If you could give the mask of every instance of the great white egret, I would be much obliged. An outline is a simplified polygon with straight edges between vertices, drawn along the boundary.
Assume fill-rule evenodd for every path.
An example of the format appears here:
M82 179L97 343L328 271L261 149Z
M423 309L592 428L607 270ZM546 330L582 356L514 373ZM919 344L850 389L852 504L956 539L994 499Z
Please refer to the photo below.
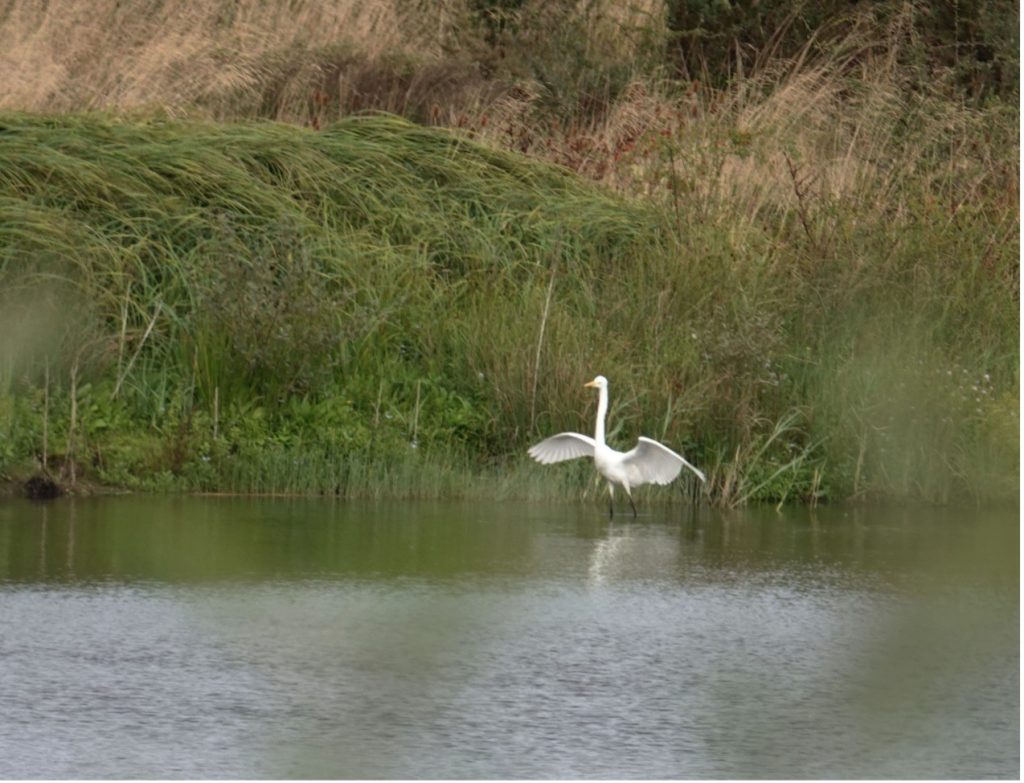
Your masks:
M592 457L597 471L608 481L609 497L609 517L614 513L614 487L617 483L624 488L635 518L637 514L631 495L632 488L648 483L663 485L671 483L686 466L703 482L707 481L704 473L673 451L657 441L641 436L633 449L624 453L610 448L605 441L605 422L608 406L608 381L603 375L599 375L583 386L599 389L599 399L594 439L576 432L565 432L550 437L531 447L528 452L531 457L543 465L584 457Z

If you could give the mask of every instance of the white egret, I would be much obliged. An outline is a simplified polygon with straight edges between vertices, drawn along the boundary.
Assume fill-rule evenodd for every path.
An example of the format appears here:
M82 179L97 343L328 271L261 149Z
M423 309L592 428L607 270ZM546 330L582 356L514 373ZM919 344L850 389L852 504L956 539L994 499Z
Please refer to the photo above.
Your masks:
M704 473L673 451L657 441L641 436L633 449L624 453L610 448L605 441L605 422L608 406L608 381L603 375L599 375L584 386L599 389L599 401L594 439L576 432L565 432L550 437L531 447L528 454L541 464L549 464L582 457L592 457L597 471L608 481L609 497L609 515L613 516L614 488L617 483L624 488L635 518L637 514L631 495L632 488L649 483L664 485L671 483L686 466L703 482L707 481Z

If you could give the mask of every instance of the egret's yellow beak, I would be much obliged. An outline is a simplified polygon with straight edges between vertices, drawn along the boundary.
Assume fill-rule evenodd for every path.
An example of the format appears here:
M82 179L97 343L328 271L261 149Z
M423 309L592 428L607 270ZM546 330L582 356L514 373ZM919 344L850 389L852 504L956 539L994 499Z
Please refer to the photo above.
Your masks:
M584 387L588 387L595 388L598 386L596 379L595 381L591 381L584 384Z

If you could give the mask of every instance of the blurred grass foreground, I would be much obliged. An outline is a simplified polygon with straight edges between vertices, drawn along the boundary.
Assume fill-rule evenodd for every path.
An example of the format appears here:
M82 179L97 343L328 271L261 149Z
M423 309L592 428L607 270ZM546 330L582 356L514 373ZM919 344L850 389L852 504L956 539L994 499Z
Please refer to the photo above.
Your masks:
M611 439L623 446L640 433L661 439L707 470L712 503L884 498L935 502L1015 500L1019 484L1019 124L1016 39L1007 40L1006 3L932 4L765 3L757 15L694 0L647 4L494 2L387 4L154 2L126 9L114 2L37 4L14 1L0 11L0 62L11 77L0 90L0 481L46 475L66 487L315 493L344 496L578 498L595 492L585 465L545 469L526 463L524 448L544 433L591 430L595 403L580 386L599 371L612 382Z

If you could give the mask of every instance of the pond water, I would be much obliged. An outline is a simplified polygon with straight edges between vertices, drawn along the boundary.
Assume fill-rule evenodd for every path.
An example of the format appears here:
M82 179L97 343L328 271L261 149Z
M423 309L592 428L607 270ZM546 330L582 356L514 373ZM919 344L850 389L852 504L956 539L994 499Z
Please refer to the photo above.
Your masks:
M840 509L720 513L668 507L609 521L599 506L524 504L359 504L309 500L120 497L0 504L0 776L4 778L655 778L746 777L1019 778L1019 512Z

